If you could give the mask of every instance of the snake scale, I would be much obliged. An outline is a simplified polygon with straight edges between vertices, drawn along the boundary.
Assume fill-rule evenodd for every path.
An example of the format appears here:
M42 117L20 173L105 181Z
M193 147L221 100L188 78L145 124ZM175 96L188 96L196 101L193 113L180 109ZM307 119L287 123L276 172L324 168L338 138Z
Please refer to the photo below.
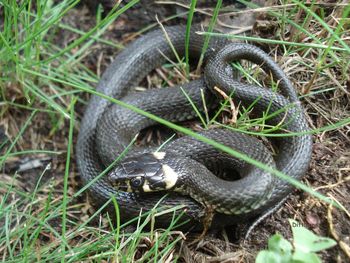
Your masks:
M166 27L167 38L162 30L156 30L146 34L134 41L119 54L105 72L99 82L97 91L114 98L119 99L172 122L178 122L192 119L197 115L182 92L186 92L200 111L204 111L200 90L202 88L207 106L211 109L217 107L219 98L213 88L218 87L227 94L233 94L232 98L236 105L240 104L245 107L254 104L253 113L258 115L264 112L275 113L265 123L274 126L283 124L283 130L295 133L303 133L309 129L294 88L284 73L274 61L262 50L252 45L240 43L231 43L221 38L211 38L205 57L204 77L177 87L145 91L141 93L131 92L151 71L167 62L176 58L169 41L180 57L185 55L185 26L180 26ZM122 220L129 220L138 216L141 210L148 211L154 207L164 195L163 190L174 187L174 180L180 179L178 190L170 191L159 204L167 209L176 206L185 206L185 212L182 218L191 222L197 222L203 220L203 205L214 209L216 213L212 221L212 226L223 226L260 215L274 207L290 193L293 188L289 183L276 178L270 174L190 137L184 136L167 144L159 153L151 153L154 149L132 149L121 163L107 175L103 176L89 187L89 192L95 205L102 206L114 195L118 203ZM116 159L139 131L156 123L148 118L112 103L94 94L87 107L81 125L77 145L77 158L79 170L84 184L88 184L104 171L108 165ZM216 128L201 132L202 135L219 142L270 166L276 168L285 174L299 180L305 173L310 161L312 142L311 136L306 133L296 136L271 137L276 153L273 157L262 143L257 139L226 129ZM233 76L232 68L228 63L245 59L261 66L267 74L271 74L278 85L279 92L238 81ZM198 60L205 40L204 37L195 33L198 28L191 27L189 51L191 60ZM223 176L224 171L242 171L239 180L230 181L213 177L212 173ZM157 221L158 226L167 226L173 218L173 214L163 214ZM130 192L130 181L123 187L118 182L126 180L128 176L133 177L132 188L138 191ZM106 209L113 212L115 207L110 203ZM120 185L119 192L114 185Z

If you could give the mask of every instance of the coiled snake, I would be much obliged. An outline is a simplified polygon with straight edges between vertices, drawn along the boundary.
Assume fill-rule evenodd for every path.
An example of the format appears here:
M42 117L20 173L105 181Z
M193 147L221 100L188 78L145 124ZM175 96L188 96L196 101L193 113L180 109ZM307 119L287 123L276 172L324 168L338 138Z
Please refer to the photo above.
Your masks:
M307 131L308 127L295 91L285 74L267 54L255 46L239 43L234 44L222 39L211 38L206 56L203 78L178 87L128 94L135 87L153 70L170 60L176 59L169 40L181 58L185 53L185 26L166 27L168 40L161 30L150 32L136 40L120 53L102 76L97 88L99 92L131 104L170 121L177 122L192 119L196 114L183 92L186 92L200 112L204 110L200 89L203 91L207 107L212 108L219 104L213 88L218 87L227 94L232 94L233 101L247 107L253 104L255 115L264 112L274 113L265 123L272 126L283 124L283 129L289 132L300 133ZM129 156L107 175L102 177L89 187L90 195L97 206L104 205L113 194L117 199L122 219L128 220L138 216L141 209L145 211L151 210L164 194L163 190L173 190L160 202L162 207L184 206L186 212L183 218L197 221L203 218L203 206L212 208L216 213L211 225L224 225L262 214L279 203L293 188L290 184L246 163L192 138L184 136L168 144L157 153L135 150L130 151ZM78 165L82 179L86 185L101 173L112 162L116 159L139 131L144 128L155 124L155 122L143 116L114 104L97 96L92 96L82 121L77 144L77 155ZM311 136L306 133L296 136L273 137L272 141L277 154L272 158L270 153L257 139L224 129L215 128L201 133L208 137L271 166L296 179L300 179L306 171L310 160L312 143ZM279 93L260 87L234 80L229 63L242 59L250 61L262 67L267 73L271 73L278 84ZM190 37L190 58L195 60L199 58L204 42L204 37L195 33L196 28L193 26ZM233 170L240 172L241 179L234 181L220 179L211 173L222 175ZM173 218L172 214L165 214L158 221L158 225L167 225ZM106 209L114 212L114 207L111 203Z

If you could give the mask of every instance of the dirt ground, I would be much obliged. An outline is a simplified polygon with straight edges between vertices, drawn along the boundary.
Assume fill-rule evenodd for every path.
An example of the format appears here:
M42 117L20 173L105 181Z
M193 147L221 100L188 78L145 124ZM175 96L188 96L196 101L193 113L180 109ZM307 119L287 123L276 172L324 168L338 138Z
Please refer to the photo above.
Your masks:
M252 262L257 252L266 247L267 239L277 231L290 240L291 232L288 222L288 218L293 218L318 235L327 236L350 245L350 215L338 210L299 190L295 190L283 207L263 221L254 231L248 241L243 244L235 242L234 237L235 229L227 229L213 236L208 236L194 248L187 246L185 242L179 250L184 262L201 262L206 255L208 262ZM330 197L344 205L347 211L350 211L349 197L350 193L350 126L348 125L339 129L314 135L314 144L311 165L302 182L325 195ZM308 115L308 120L312 128L317 128L350 117L350 83L349 78L339 85L345 86L345 90L339 89L307 97L302 102ZM119 40L124 46L138 36L138 31L155 22L154 14L157 13L160 20L184 10L181 6L173 5L160 5L156 12L154 6L145 5L129 10L111 26L104 35L105 39ZM40 171L50 162L52 167L45 175L42 184L54 177L57 188L56 196L61 194L65 162L65 155L51 158L43 154L38 158L12 158L5 167L4 174L9 175L19 170L18 184L29 192L34 188ZM52 121L41 112L34 120L35 125L31 125L16 146L22 149L35 149L39 146L44 149L51 149L57 151L66 151L69 124L65 122L52 135ZM288 74L300 93L305 92L305 88L314 75L312 70L294 70L292 58L282 57L283 51L277 45L259 44L263 49L273 54L279 63ZM281 30L274 19L268 16L263 12L259 12L247 16L243 18L248 29L246 33L256 36L267 38L275 38L276 31ZM118 52L118 50L96 42L84 59L84 64L100 76ZM95 24L94 6L89 8L82 4L65 17L64 22L75 28L86 30ZM21 110L10 110L8 115L2 121L0 128L0 137L10 137L19 132L21 126L25 120ZM341 247L338 245L319 254L325 262L346 262L350 260ZM63 47L76 37L73 33L61 31L57 39L58 45ZM69 182L69 193L72 193L81 186L79 175L74 161L75 176ZM328 86L333 86L330 78L323 79L319 78L313 83ZM91 208L87 205L83 205L79 216L86 217L91 214ZM225 24L236 19L242 19L242 16L233 16L221 25L223 31L230 31ZM76 106L77 118L81 119L85 105L80 103ZM164 23L165 25L183 23L185 18L178 18ZM8 96L16 97L16 101L20 102L19 92L14 88ZM195 21L208 20L206 14L196 16ZM77 203L86 203L86 195L78 198ZM304 63L315 63L311 54ZM337 68L331 68L331 73L335 76L339 73ZM2 174L2 180L11 180ZM31 169L25 169L29 162ZM88 95L84 94L84 98L88 100ZM289 35L285 34L286 41Z

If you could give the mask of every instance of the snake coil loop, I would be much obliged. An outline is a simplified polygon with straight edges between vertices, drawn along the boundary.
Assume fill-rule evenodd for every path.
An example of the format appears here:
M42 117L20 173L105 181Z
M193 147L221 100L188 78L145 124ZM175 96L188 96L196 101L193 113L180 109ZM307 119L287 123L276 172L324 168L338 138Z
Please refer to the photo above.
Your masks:
M111 195L116 196L122 219L128 220L138 216L140 210L146 211L152 209L163 195L162 190L173 189L159 204L165 207L184 206L186 210L183 220L201 220L203 213L203 205L213 208L216 212L212 226L232 224L239 220L253 217L263 213L280 202L294 188L286 182L276 178L270 174L218 150L200 141L184 136L170 143L163 148L161 153L140 153L137 149L130 152L125 160L107 176L102 177L90 186L89 191L97 207L109 201ZM180 85L200 111L204 111L200 89L202 89L209 108L219 105L213 87L218 87L227 94L232 94L234 102L247 106L254 104L254 114L265 112L274 113L267 121L267 125L279 125L283 122L283 129L301 135L295 136L273 137L272 143L276 146L277 154L273 157L257 139L225 129L215 129L202 132L201 135L217 141L281 171L285 174L297 179L301 178L307 169L310 160L312 143L311 136L306 133L308 126L293 86L279 66L263 50L248 44L230 43L226 40L214 38L209 43L204 72L204 78ZM161 30L156 30L141 37L132 43L118 55L103 75L97 87L97 91L135 106L172 122L177 122L193 119L196 113L179 87L169 89L149 90L142 93L130 93L130 90L153 70L166 62L166 58L175 59L173 51ZM78 165L82 179L86 185L101 173L111 162L115 160L129 143L132 137L142 129L155 124L152 120L118 105L112 105L109 101L93 95L83 117L77 145L77 155ZM279 86L280 93L235 80L228 69L229 63L242 59L250 61L262 67L267 73L271 73ZM169 40L180 56L185 54L185 26L166 27ZM199 59L204 41L204 37L195 33L197 27L192 27L190 46L191 59ZM229 169L244 171L240 173L241 179L236 181L229 181L215 177L211 173L222 174ZM173 218L173 214L165 214L157 221L159 226L168 225ZM110 204L106 209L114 212L114 207Z

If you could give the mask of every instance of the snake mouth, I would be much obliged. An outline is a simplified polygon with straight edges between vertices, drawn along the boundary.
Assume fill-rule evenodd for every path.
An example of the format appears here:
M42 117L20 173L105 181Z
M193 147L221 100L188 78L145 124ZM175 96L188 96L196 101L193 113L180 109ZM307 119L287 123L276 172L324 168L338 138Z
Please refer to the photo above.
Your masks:
M112 183L113 188L117 190L118 191L128 192L132 192L130 185L127 181L116 181Z
M108 177L109 183L112 185L115 190L120 191L128 192L132 192L131 185L130 187L130 182L123 166L119 166L121 167L118 167L109 174Z

